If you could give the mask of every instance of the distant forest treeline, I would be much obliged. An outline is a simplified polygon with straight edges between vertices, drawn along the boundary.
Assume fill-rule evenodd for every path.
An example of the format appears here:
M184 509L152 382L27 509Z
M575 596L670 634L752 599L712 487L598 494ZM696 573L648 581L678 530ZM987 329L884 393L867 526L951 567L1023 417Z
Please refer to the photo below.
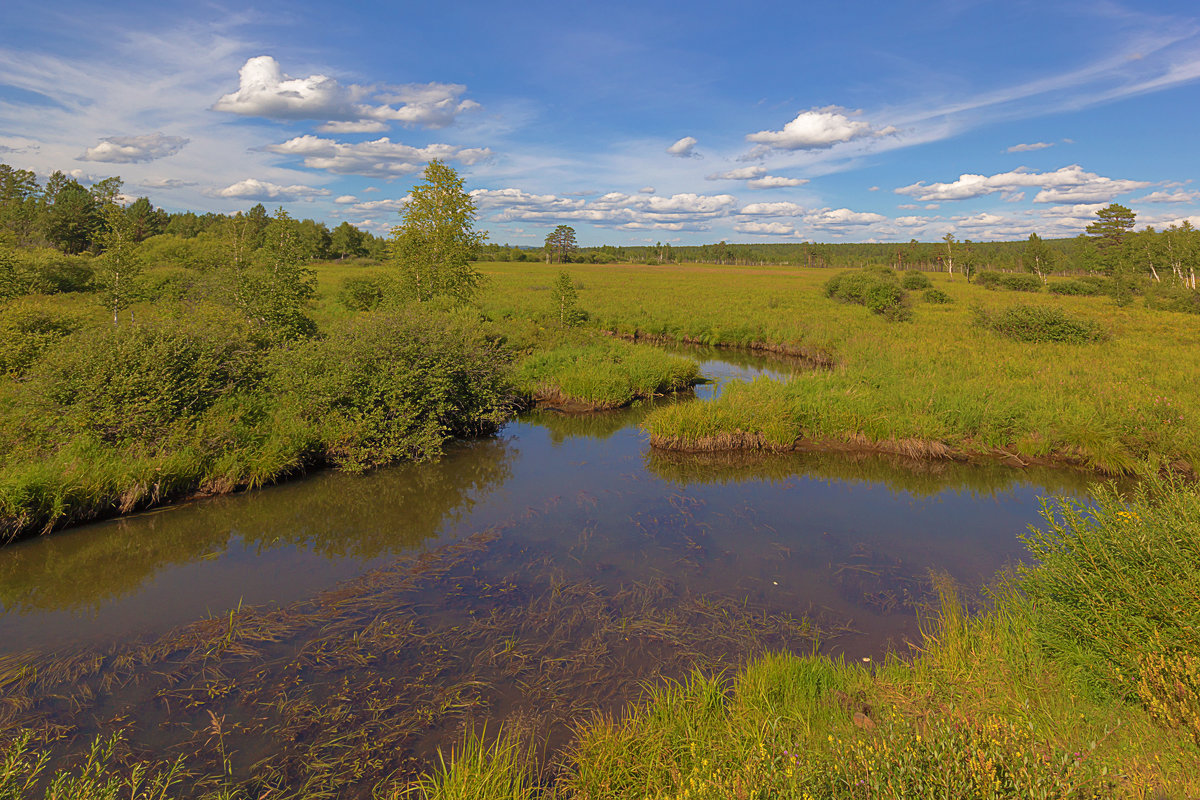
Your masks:
M0 163L0 234L22 248L53 248L67 255L102 253L112 220L105 212L116 205L124 184L119 177L107 178L88 187L60 171L54 172L42 187L33 172ZM224 255L229 241L246 251L257 250L271 217L261 203L234 215L190 212L170 213L153 205L148 197L140 197L121 209L134 243L143 243L143 254L151 259L156 255L197 267ZM309 219L289 220L301 252L308 259L355 257L386 257L386 241L345 222L330 230L325 224Z
M868 266L884 266L900 270L946 270L946 242L922 243L914 240L906 243L774 243L681 245L662 243L654 245L579 247L569 259L575 263L693 263L733 265L777 265L846 268ZM987 268L1016 271L1022 270L1025 241L957 242L952 244L950 253L956 264L962 259L974 260ZM489 244L484 247L483 259L490 261L545 261L545 249ZM1086 236L1073 239L1047 240L1046 244L1057 253L1064 264L1079 261L1081 252L1090 245Z
M567 260L577 263L705 263L731 265L779 265L840 268L883 266L899 270L978 271L1112 273L1119 271L1161 282L1165 276L1193 290L1200 253L1200 234L1186 223L1159 231L1149 228L1134 232L1134 212L1113 204L1122 214L1116 235L1102 236L1091 230L1071 239L975 242L950 238L935 242L877 243L777 243L678 245L603 246L572 248ZM28 249L51 248L68 255L102 253L114 220L111 212L121 194L122 182L119 177L107 178L87 187L59 170L42 187L33 172L0 164L0 237L12 245ZM237 214L166 212L144 196L120 208L122 227L127 227L143 261L204 269L258 250L271 219L262 203ZM388 256L388 241L344 221L332 229L312 219L294 220L283 215L301 259L360 258L383 260ZM484 243L478 260L530 262L548 260L546 248Z

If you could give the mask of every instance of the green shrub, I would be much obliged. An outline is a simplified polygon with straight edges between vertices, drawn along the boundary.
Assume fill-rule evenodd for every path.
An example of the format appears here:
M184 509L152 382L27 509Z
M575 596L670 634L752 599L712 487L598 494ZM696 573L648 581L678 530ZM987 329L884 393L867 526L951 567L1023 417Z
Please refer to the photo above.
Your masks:
M953 299L948 294L941 290L936 288L929 288L923 293L923 297L926 302L933 304L945 304L952 303Z
M338 294L338 301L346 308L353 311L373 311L380 306L384 298L384 284L381 278L374 277L352 276L344 280Z
M511 414L511 389L507 379L508 355L499 342L481 333L479 320L468 312L430 313L420 309L402 309L394 313L378 311L355 321L325 339L308 341L289 349L278 350L272 364L272 393L287 405L282 412L316 431L325 458L343 469L356 471L408 458L427 458L440 454L443 443L452 436L474 436L493 432Z
M1200 293L1178 284L1156 284L1145 294L1145 303L1148 308L1158 310L1200 314Z
M1056 342L1081 343L1107 340L1110 335L1096 322L1071 316L1058 307L1046 306L1015 305L997 314L992 314L980 308L975 309L975 325L1018 341L1029 342Z
M95 274L90 257L65 255L54 250L40 250L30 254L31 263L40 276L43 292L50 293L82 292L91 290Z
M186 298L197 284L197 275L192 271L177 267L156 270L142 277L139 293L142 299L156 301L163 300L177 302Z
M172 428L179 429L215 403L218 399L251 383L256 373L257 355L242 320L230 313L214 310L177 317L162 317L116 327L106 325L77 332L49 351L29 374L24 393L31 419L64 434L90 434L108 444L136 441L152 443Z
M1041 291L1043 284L1041 280L1037 275L1020 273L1004 273L993 271L981 271L974 278L975 283L990 289L1003 289L1012 291L1036 292Z
M1200 660L1200 603L1196 602L1200 585L1200 491L1181 480L1149 476L1127 503L1113 486L1097 487L1088 503L1063 499L1043 512L1044 526L1025 540L1037 566L1023 567L1021 586L1037 612L1037 638L1057 658L1078 669L1092 685L1116 695L1137 696L1140 682L1155 696L1164 683L1161 676L1172 663L1185 667L1160 699L1165 701L1186 699L1187 664ZM1200 734L1200 716L1190 722Z
M79 329L82 323L76 316L64 314L27 298L11 302L0 309L0 373L12 376L21 375L35 363L45 351L61 339Z
M860 304L865 306L873 312L891 320L905 320L911 318L911 313L906 292L902 289L894 272L885 268L870 268L857 271L849 271L838 274L825 283L824 292L826 296L844 302Z
M901 281L901 287L906 290L914 291L931 288L932 284L928 277L922 272L913 270L906 272Z
M1058 295L1083 296L1093 296L1103 294L1105 290L1094 282L1081 280L1054 281L1047 285L1047 289L1050 293Z

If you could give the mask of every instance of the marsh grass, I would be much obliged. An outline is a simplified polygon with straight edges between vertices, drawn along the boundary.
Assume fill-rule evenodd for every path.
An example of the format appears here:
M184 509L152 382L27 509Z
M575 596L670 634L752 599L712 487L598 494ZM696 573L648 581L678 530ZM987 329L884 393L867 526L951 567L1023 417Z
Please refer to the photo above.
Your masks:
M514 379L518 389L535 400L573 404L594 410L614 409L629 405L636 400L687 390L701 380L698 367L691 359L665 353L653 348L635 345L622 341L602 338L566 343L552 349L533 353L516 366Z
M1048 306L1014 305L994 315L980 307L973 308L975 325L1019 342L1042 343L1054 342L1070 343L1105 342L1112 336L1096 321L1071 315L1060 308Z
M798 377L783 385L735 389L731 381L716 402L655 411L645 423L654 440L685 449L780 448L795 442L844 447L856 443L921 455L921 443L931 443L928 455L997 457L1014 463L1065 462L1108 473L1131 473L1142 463L1171 464L1185 472L1200 461L1200 405L1189 402L1200 379L1200 344L1181 316L1131 305L1117 308L1109 297L1019 295L1026 306L1051 306L1102 325L1119 344L1028 343L1010 340L972 326L972 304L986 303L993 313L1003 313L1009 298L945 274L928 274L934 286L955 301L944 305L920 304L910 324L894 325L858 305L831 303L822 293L828 270L780 267L577 265L575 272L586 283L579 300L592 312L592 326L625 336L820 353L835 369ZM482 305L488 317L513 321L536 318L554 271L541 265L480 264L492 283Z

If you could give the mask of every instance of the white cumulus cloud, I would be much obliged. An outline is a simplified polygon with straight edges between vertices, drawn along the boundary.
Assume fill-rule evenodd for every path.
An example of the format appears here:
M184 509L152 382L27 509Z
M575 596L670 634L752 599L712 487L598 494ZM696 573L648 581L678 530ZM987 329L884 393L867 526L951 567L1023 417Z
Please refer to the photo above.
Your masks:
M723 172L711 174L706 176L706 180L750 180L764 175L768 172L764 166L755 166L737 168Z
M821 107L801 112L780 131L767 130L747 135L746 140L760 144L768 149L795 150L823 149L858 139L883 136L896 133L896 129L891 126L877 128L864 120L855 118L860 112L848 110L838 106Z
M328 121L316 127L317 131L323 133L341 134L350 133L374 133L387 131L389 127L387 123L376 120L355 120L351 121Z
M334 78L319 74L298 78L287 75L273 57L265 55L248 59L240 69L238 90L220 97L213 106L214 110L242 115L280 119L323 119L333 123L376 122L368 131L380 131L379 123L396 122L438 128L451 124L459 113L479 108L479 103L461 98L467 87L457 84L436 83L404 85L384 91L355 84L342 84ZM326 132L363 132L362 127L356 130L333 127Z
M785 216L789 217L800 216L807 212L803 206L790 202L772 202L770 203L753 203L745 206L737 212L742 215L759 216Z
M453 160L470 166L492 155L488 148L466 148L445 144L433 144L419 148L392 141L387 137L365 142L347 143L308 134L294 138L280 144L267 146L267 150L277 154L301 157L305 167L325 170L337 174L387 178L420 172L431 159Z
M1143 197L1136 198L1131 202L1144 203L1184 203L1200 201L1200 191L1187 191L1181 189L1173 191L1155 191Z
M912 196L919 201L944 201L970 199L999 192L1016 192L1027 188L1039 190L1033 201L1039 203L1083 203L1110 200L1115 196L1149 186L1148 182L1109 178L1085 171L1078 165L1070 165L1051 172L1036 172L1023 167L1013 171L989 176L974 174L962 174L954 182L925 184L924 181L895 189L896 193Z
M501 222L524 221L559 224L573 221L597 226L631 230L707 230L711 221L731 215L737 199L730 195L703 195L688 193L665 196L612 192L593 198L565 197L549 194L534 194L513 188L473 190L471 194L481 210L498 212L495 218Z
M1035 151L1052 147L1055 143L1039 142L1032 143L1024 143L1011 146L1007 148L1006 152L1011 153Z
M747 187L754 189L762 189L800 186L809 183L807 179L790 178L781 176L766 175L747 181Z
M671 155L677 157L686 158L699 157L699 155L694 149L698 141L695 137L687 136L678 140L674 143L666 148L666 152Z
M190 140L186 138L157 133L132 136L114 136L101 139L100 143L86 149L84 154L77 160L112 163L135 163L151 161L177 154Z
M285 186L252 178L246 178L212 193L217 197L251 200L267 200L288 201L310 199L319 196L326 196L330 194L329 190L296 184Z
M735 232L746 233L772 235L782 235L793 236L798 234L794 227L785 223L779 222L739 222L734 225Z

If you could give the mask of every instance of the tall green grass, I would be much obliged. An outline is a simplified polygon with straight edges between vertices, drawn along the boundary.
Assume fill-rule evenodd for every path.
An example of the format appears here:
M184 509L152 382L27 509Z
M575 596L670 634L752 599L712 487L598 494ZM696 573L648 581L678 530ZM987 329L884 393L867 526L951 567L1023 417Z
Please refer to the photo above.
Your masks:
M725 436L727 446L785 443L788 434L843 444L868 443L912 453L1011 454L1021 460L1057 459L1112 472L1133 471L1141 461L1176 462L1179 467L1200 464L1200 405L1189 402L1200 379L1200 346L1185 315L1114 304L1110 297L1018 295L1023 306L1061 308L1072 316L1100 324L1113 340L1075 345L1010 341L973 326L973 304L999 315L1016 303L1013 297L968 284L960 275L928 274L935 287L956 302L915 306L911 323L896 326L859 305L832 303L822 294L828 270L779 267L576 265L580 304L591 312L590 325L625 335L659 336L727 345L764 344L776 348L832 354L838 365L833 371L797 378L784 388L727 389L716 403L659 411L647 422L651 433L692 448L717 445L694 434ZM493 319L534 320L542 317L554 271L544 265L483 264L492 286L482 301L484 312Z
M599 339L580 343L567 343L549 350L534 352L516 366L514 380L518 388L528 396L545 400L577 403L596 410L616 408L630 404L635 400L688 389L700 380L698 366L690 359L668 354L653 348L634 345L623 341Z

